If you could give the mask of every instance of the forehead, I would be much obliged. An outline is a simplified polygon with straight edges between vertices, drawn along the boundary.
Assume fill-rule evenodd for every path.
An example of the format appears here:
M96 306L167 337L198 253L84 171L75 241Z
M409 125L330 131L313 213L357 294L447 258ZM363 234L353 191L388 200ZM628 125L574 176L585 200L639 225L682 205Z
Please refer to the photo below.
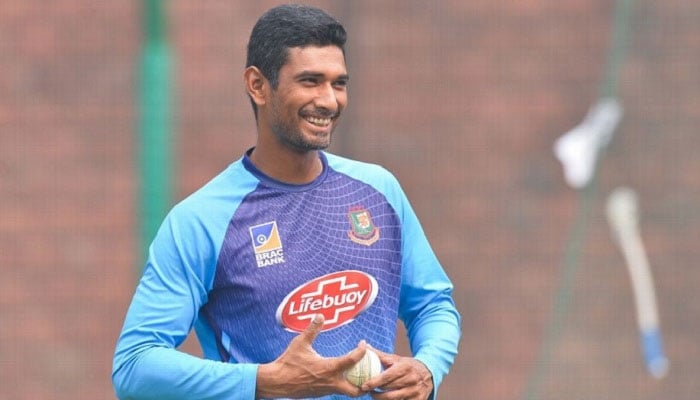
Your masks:
M344 54L340 48L336 46L308 46L306 47L297 47L289 48L287 60L281 69L279 74L295 74L302 71L312 72L332 76L346 75L347 73Z

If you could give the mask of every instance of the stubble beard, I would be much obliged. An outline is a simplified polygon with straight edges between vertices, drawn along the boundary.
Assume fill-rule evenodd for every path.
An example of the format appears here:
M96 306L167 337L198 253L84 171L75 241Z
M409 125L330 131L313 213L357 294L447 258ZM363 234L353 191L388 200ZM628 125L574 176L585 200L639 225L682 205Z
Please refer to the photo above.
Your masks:
M336 127L337 120L330 122L333 125L328 133L323 132L321 133L312 132L314 140L307 138L301 130L298 123L308 123L299 112L296 116L298 118L293 120L279 118L280 114L275 108L276 122L271 127L273 133L282 144L295 151L303 152L327 149L330 146L333 133Z
M321 135L314 134L314 137L319 140L311 140L307 139L298 127L287 124L274 124L272 127L272 131L281 143L294 150L301 152L326 149L330 146L332 135L334 128L334 126L329 133L323 133L322 135L327 137L321 137Z

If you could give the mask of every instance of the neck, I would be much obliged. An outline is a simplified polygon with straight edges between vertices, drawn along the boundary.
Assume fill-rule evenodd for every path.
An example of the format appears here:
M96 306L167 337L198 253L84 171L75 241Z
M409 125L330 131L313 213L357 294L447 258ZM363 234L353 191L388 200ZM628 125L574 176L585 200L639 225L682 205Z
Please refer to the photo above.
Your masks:
M251 162L261 171L268 176L279 181L291 184L303 184L310 183L321 174L323 167L318 151L310 151L298 153L294 152L279 152L271 151L263 147L255 147L250 157Z

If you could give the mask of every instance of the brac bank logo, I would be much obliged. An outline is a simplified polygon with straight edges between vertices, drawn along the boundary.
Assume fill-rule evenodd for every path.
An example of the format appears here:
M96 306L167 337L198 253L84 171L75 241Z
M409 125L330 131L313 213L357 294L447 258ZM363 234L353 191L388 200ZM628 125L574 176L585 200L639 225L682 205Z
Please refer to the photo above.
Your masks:
M275 221L270 222L250 227L249 230L251 237L257 265L259 268L284 263L284 252L279 232Z
M302 332L309 324L314 315L320 313L324 315L325 322L322 331L326 331L347 324L373 304L378 292L378 285L374 277L363 272L354 270L346 270L322 276L301 285L288 294L278 307L276 314L277 321L289 331Z

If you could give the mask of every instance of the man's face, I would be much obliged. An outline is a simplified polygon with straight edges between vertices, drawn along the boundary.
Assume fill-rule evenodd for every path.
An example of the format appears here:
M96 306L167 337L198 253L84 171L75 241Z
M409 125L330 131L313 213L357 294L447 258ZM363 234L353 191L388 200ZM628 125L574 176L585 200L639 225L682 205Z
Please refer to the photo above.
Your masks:
M338 119L347 102L347 87L348 77L344 57L341 49L335 46L320 47L310 46L302 48L289 48L287 63L280 68L278 88L270 93L269 123L272 131L282 144L296 151L326 149L331 143L331 135L338 123Z

